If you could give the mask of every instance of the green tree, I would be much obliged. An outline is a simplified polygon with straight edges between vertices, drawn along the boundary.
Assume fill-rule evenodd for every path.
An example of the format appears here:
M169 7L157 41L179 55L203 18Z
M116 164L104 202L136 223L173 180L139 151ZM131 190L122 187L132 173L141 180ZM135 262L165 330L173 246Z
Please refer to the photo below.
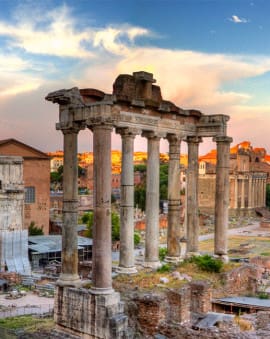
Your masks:
M94 217L93 212L85 212L81 218L81 222L84 224L86 224L87 229L85 233L85 236L91 238L92 238L93 234L92 233L93 229Z
M146 186L144 185L139 185L141 186L136 186L134 189L134 201L135 207L137 206L143 211L145 211L146 203Z
M44 235L43 229L41 226L41 228L37 226L36 226L34 221L31 221L30 226L29 224L28 232L29 236Z
M112 240L115 241L120 240L120 218L118 214L114 212L112 212L111 215L112 235ZM93 236L93 232L94 216L93 212L86 212L81 218L81 222L85 224L86 224L87 229L85 235L88 237L92 238Z

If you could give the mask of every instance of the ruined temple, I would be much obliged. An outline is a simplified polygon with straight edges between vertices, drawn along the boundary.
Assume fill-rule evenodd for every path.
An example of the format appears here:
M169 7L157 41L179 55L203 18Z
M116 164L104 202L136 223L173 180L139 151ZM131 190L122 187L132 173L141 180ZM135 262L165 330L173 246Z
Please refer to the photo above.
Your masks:
M120 296L112 287L111 230L111 136L113 129L122 136L121 202L120 215L121 222L120 239L120 258L118 272L124 274L135 274L133 229L134 217L134 187L133 160L134 140L137 134L147 138L146 218L145 255L143 266L155 269L160 265L158 256L159 242L159 150L161 138L166 138L169 143L168 224L167 247L169 251L165 261L177 263L181 258L181 239L187 244L187 255L198 252L199 221L198 216L198 148L203 137L212 137L217 146L215 205L215 254L226 261L227 255L227 237L229 190L229 152L232 139L227 136L227 123L230 117L221 114L207 115L197 110L185 110L162 98L160 87L156 85L152 74L141 71L129 75L123 74L118 76L113 85L113 92L109 94L95 89L80 89L76 88L59 90L48 94L46 99L59 105L59 121L56 125L57 129L62 131L64 140L63 217L62 250L62 271L58 281L55 302L55 320L59 330L79 335L84 338L128 338L128 318L123 313L123 306L120 300ZM78 207L77 172L77 139L79 131L86 128L93 132L94 173L94 211L92 283L90 290L83 288L78 273L77 238L76 228ZM180 222L180 147L182 141L188 144L188 161L186 195L186 229Z
M264 148L253 148L250 142L246 141L231 148L230 153L229 184L230 188L229 193L229 213L232 215L250 215L254 214L257 208L261 208L266 206L266 186L270 179L270 166L266 160L266 152ZM213 213L215 206L214 201L215 193L216 171L216 152L214 150L200 158L199 169L199 208L203 212Z

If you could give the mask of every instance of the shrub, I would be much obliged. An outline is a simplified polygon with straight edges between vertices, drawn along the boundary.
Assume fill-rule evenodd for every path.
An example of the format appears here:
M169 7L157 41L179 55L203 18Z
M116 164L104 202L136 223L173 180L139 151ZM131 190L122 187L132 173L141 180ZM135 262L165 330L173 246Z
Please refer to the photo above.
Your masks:
M44 235L43 228L44 227L38 228L40 227L36 226L34 221L32 221L29 226L28 231L29 236Z
M135 246L139 245L140 241L141 241L141 237L139 233L138 232L134 232L134 244Z
M167 264L164 264L156 270L158 271L156 272L163 273L171 271L171 265Z
M219 259L212 258L210 255L205 255L201 256L193 256L190 261L195 263L200 269L209 272L214 272L219 273L221 270L223 266L223 262Z
M160 261L164 261L165 258L167 254L167 248L163 247L160 247L159 250L159 257Z
M269 294L266 292L261 292L259 293L258 294L258 298L261 299L269 299Z

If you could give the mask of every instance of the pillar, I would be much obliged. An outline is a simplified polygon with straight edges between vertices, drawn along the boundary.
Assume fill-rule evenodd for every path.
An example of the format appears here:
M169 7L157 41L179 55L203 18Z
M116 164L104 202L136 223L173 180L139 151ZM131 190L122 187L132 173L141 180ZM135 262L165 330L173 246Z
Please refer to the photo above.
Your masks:
M237 209L238 209L238 176L236 173L234 181L235 182L234 191L235 198L234 203L234 208Z
M134 262L134 166L133 162L134 144L134 139L137 132L129 128L121 128L116 131L121 135L122 141L122 158L121 181L121 195L120 218L120 255L119 266L117 270L120 273L129 274L137 272Z
M58 283L60 286L77 286L80 282L78 271L78 257L77 224L78 202L78 188L77 184L78 178L77 149L77 135L79 131L79 128L74 127L72 128L62 130L64 137L64 154L63 177L63 217L62 240L62 268Z
M111 244L111 135L112 127L110 124L92 125L93 135L94 174L94 216L93 239L92 277L93 286L91 289L92 294L109 294L113 292L112 285L112 267Z
M246 177L242 176L241 183L241 209L244 209L245 207L245 178Z
M252 175L249 175L248 180L248 208L251 209L253 207L252 202Z
M144 266L149 267L156 268L160 266L159 257L159 161L160 163L159 154L160 137L153 132L144 132L143 134L147 139L147 162L146 195L146 224L145 247L145 259Z
M216 184L215 207L215 250L214 248L215 255L221 256L225 260L227 260L227 241L228 219L229 195L229 180L230 158L230 143L232 142L232 138L225 136L220 136L213 138L217 145L217 153L216 176Z
M167 247L168 253L164 261L177 263L180 259L180 255L181 251L180 246L180 240L181 236L180 231L180 192L181 188L180 177L180 147L181 139L176 135L170 134L167 138L169 142L169 157L168 180L168 218L167 241Z
M186 199L186 210L187 224L186 222L187 230L187 252L191 254L193 253L197 253L199 249L198 247L199 243L199 220L198 197L198 157L199 143L202 141L200 137L187 137L188 149L188 168L187 172Z

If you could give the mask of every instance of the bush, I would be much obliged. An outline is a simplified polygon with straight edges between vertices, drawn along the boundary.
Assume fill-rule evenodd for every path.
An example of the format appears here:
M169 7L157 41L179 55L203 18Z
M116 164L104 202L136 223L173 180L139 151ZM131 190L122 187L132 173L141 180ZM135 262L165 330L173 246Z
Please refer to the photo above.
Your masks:
M36 226L34 221L32 221L29 226L28 231L29 236L44 235L43 229L42 227L40 228L37 226Z
M135 246L139 245L140 241L141 241L141 237L139 233L138 232L134 232L134 244Z
M160 247L159 250L159 257L160 261L164 261L165 258L167 254L167 248L163 247Z
M269 299L269 294L266 292L261 292L259 293L258 294L258 298L261 299Z
M162 273L168 272L171 271L171 265L169 264L163 264L159 269L158 267L157 272Z
M212 258L210 255L205 255L201 256L193 256L190 260L190 261L195 263L200 269L208 272L212 272L219 273L223 267L223 262L219 259Z

